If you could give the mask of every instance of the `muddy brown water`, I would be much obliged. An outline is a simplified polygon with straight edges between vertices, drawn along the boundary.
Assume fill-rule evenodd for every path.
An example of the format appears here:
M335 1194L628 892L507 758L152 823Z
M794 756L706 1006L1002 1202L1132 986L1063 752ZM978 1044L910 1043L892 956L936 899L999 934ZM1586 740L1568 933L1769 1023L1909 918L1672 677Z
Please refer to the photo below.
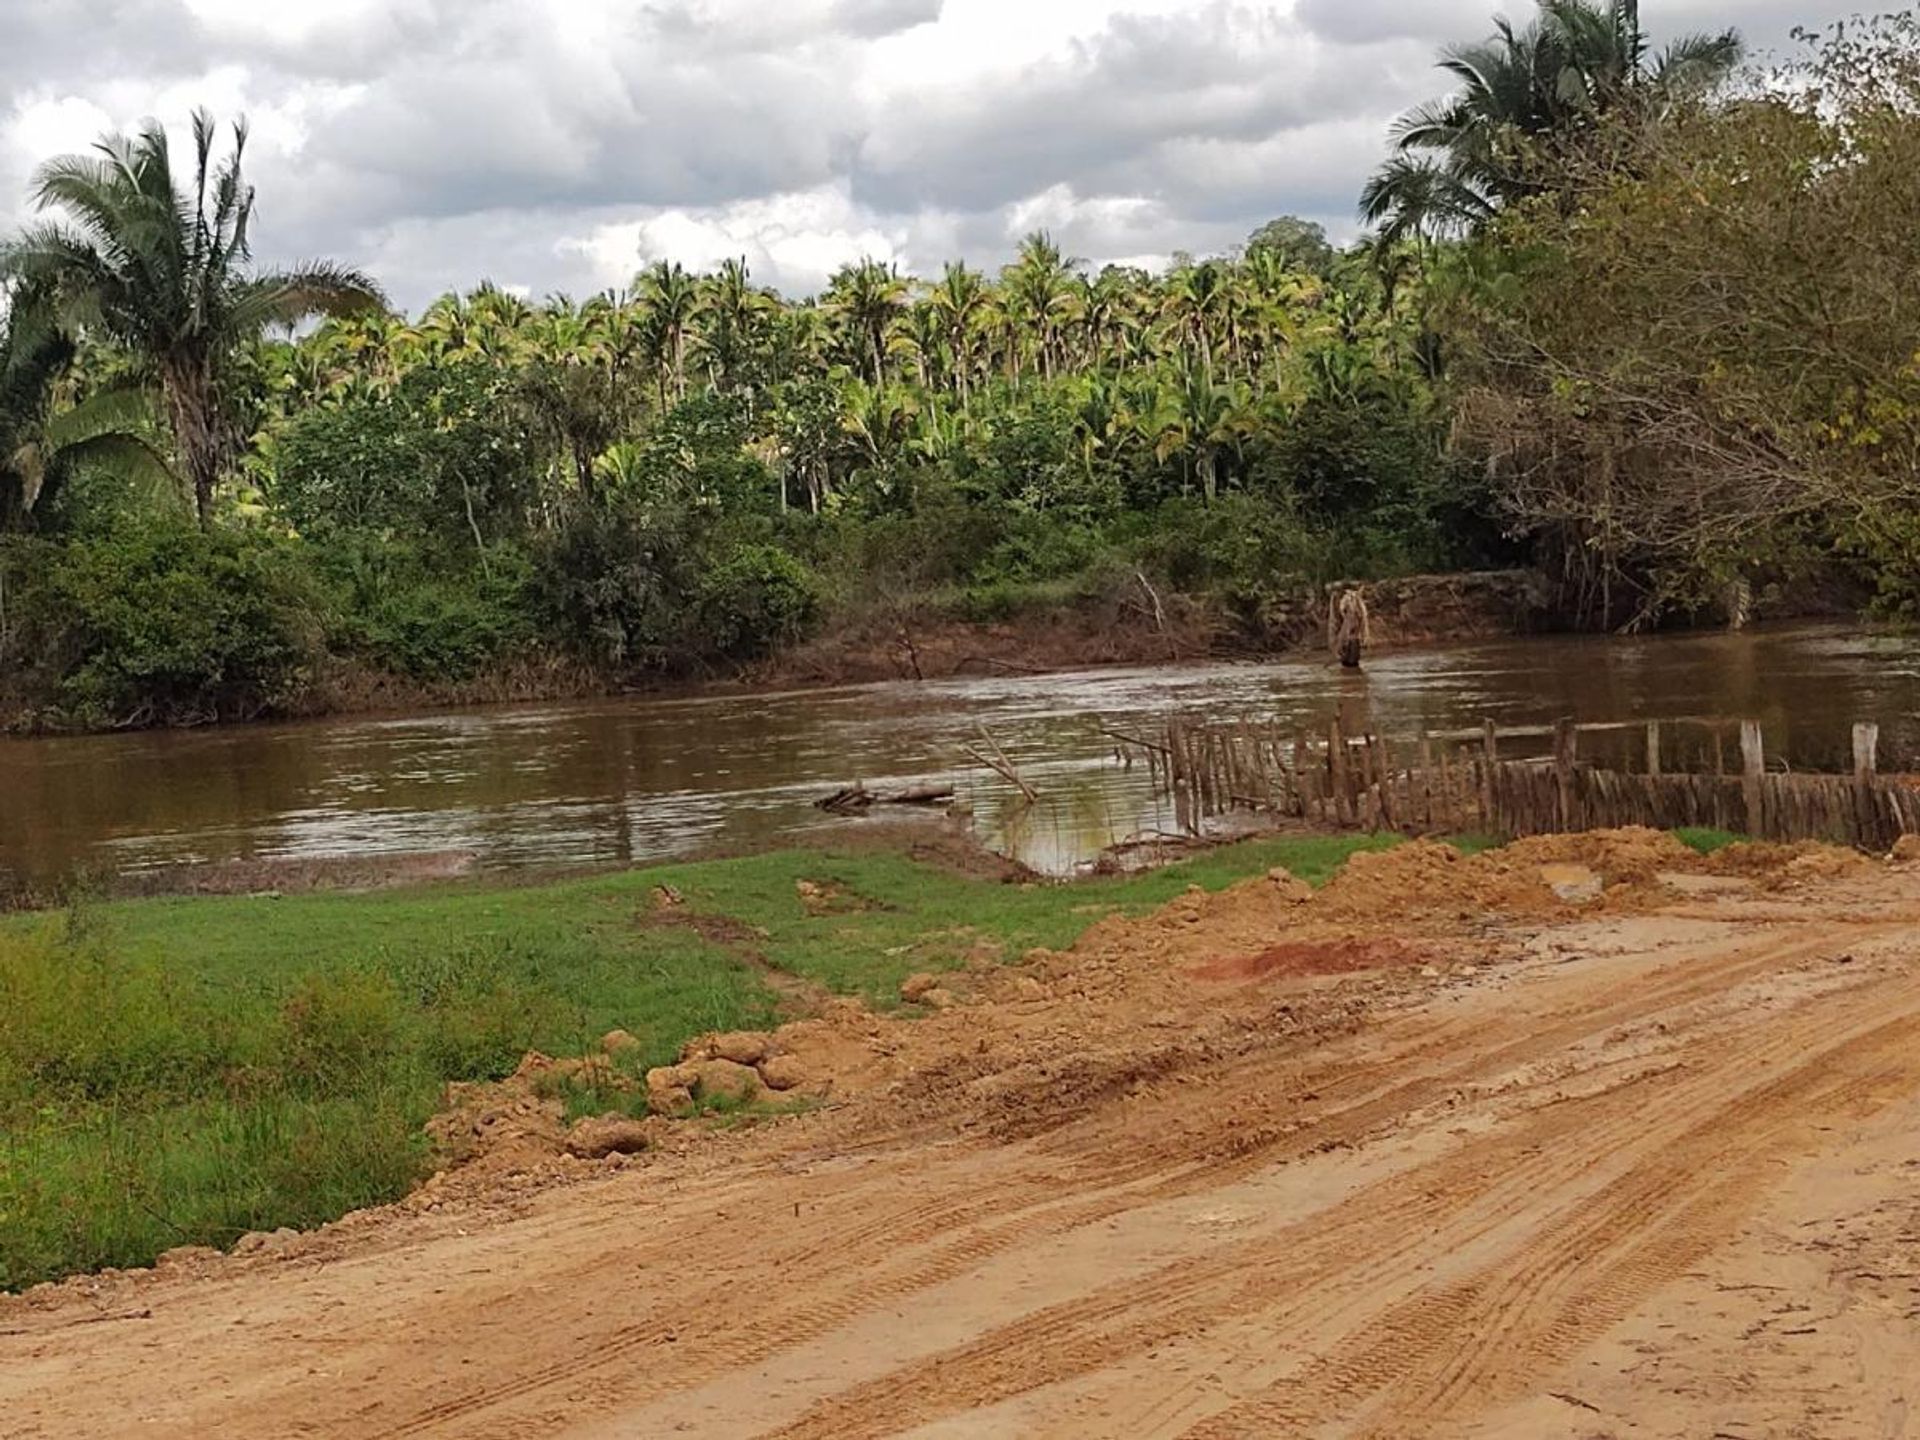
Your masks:
M670 700L626 699L180 732L0 741L0 888L48 889L74 874L139 871L186 861L350 859L468 850L481 868L622 864L817 838L867 822L827 818L811 802L854 779L879 787L950 778L969 799L980 838L1045 872L1066 872L1118 840L1173 825L1167 806L1150 794L1144 771L1119 768L1101 728L1146 729L1170 711L1322 727L1330 717L1399 737L1481 723L1528 724L1719 714L1763 719L1772 756L1806 769L1843 766L1851 721L1879 720L1885 767L1913 767L1920 752L1920 638L1846 628L1797 628L1632 639L1525 638L1378 654L1357 677L1308 654L1260 664L1207 664ZM983 723L1042 796L1029 807L964 755Z

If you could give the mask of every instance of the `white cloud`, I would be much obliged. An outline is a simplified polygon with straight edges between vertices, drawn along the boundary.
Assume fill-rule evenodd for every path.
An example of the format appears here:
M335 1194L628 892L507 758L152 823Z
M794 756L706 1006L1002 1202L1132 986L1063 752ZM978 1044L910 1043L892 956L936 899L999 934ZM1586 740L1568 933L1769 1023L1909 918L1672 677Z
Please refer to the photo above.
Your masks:
M1432 64L1438 41L1483 34L1494 11L1525 12L1522 0L113 0L0 0L7 12L1 45L0 226L24 217L26 180L36 162L156 114L179 134L197 104L253 121L249 171L260 192L259 251L268 260L326 254L374 270L405 305L487 277L539 293L623 284L650 255L701 267L744 254L762 279L797 291L817 288L837 266L868 253L928 273L953 255L992 268L1028 229L1044 227L1090 263L1224 249L1276 214L1298 212L1349 235L1352 203L1396 113L1444 87ZM1855 8L1849 0L1667 0L1646 10L1656 32L1737 24L1772 46L1795 20L1819 24Z
M623 286L640 266L658 260L676 261L691 269L712 269L729 258L744 257L756 278L794 294L819 290L840 266L867 257L890 261L903 260L909 248L908 226L888 226L853 203L844 184L830 185L703 209L673 208L638 218L601 224L581 238L561 241L561 250L586 257L601 288Z

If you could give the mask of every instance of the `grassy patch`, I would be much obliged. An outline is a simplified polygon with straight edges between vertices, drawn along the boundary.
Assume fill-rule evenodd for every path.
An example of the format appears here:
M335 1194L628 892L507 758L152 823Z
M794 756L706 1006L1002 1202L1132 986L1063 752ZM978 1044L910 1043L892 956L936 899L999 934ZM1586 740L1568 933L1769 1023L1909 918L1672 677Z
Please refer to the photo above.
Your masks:
M1710 855L1733 844L1741 843L1747 838L1737 833L1711 828L1683 828L1672 832L1681 842L1702 855Z
M1215 890L1278 864L1318 883L1356 850L1392 844L1390 836L1249 841L1149 874L1064 885L993 885L889 854L794 851L535 885L276 898L205 897L117 902L0 920L0 1289L108 1265L134 1266L179 1243L227 1244L244 1231L313 1224L406 1191L428 1162L420 1134L447 1081L500 1077L529 1049L580 1055L610 1029L625 1028L642 1042L622 1063L634 1071L671 1060L692 1034L769 1024L777 1005L758 968L768 963L835 991L890 1005L907 974L958 965L980 946L1011 958L1035 946L1064 947L1104 914L1147 912L1194 884ZM653 924L652 892L663 884L680 891L687 911L732 922L708 927ZM572 1115L630 1107L632 1097L578 1088L563 1097Z

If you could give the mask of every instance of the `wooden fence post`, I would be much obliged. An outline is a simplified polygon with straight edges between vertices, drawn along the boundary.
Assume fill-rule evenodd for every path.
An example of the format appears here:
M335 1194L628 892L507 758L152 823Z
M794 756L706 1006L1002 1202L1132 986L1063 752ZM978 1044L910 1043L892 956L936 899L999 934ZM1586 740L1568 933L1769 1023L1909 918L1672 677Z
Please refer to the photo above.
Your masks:
M1661 726L1659 721L1649 721L1646 728L1646 744L1647 774L1656 778L1662 774L1661 740Z
M1355 817L1353 799L1348 783L1348 755L1345 740L1338 719L1330 721L1328 734L1330 778L1333 788L1337 820L1344 826L1353 824Z
M1853 789L1853 806L1856 818L1857 841L1878 849L1898 838L1901 828L1897 816L1889 834L1883 824L1876 792L1878 727L1876 722L1858 722L1853 725L1852 740L1855 783Z
M1573 720L1563 719L1555 725L1553 761L1557 788L1556 825L1563 833L1575 829L1574 803L1574 768L1577 751L1577 732Z
M1498 732L1494 721L1490 718L1485 720L1483 737L1484 751L1481 782L1481 825L1488 830L1494 829L1494 813L1495 809L1494 788L1495 769L1498 763Z
M1879 728L1876 722L1863 722L1854 724L1852 732L1853 760L1856 780L1864 783L1873 781L1877 772L1877 749Z
M1745 720L1741 722L1740 736L1743 771L1743 783L1748 835L1755 840L1763 838L1764 824L1765 759L1762 729L1758 721Z

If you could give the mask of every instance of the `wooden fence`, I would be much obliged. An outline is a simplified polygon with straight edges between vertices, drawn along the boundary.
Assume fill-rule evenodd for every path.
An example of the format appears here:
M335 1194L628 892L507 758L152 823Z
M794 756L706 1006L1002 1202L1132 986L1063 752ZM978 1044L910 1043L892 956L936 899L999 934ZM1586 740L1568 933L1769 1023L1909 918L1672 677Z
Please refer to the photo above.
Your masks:
M1194 834L1210 819L1242 810L1340 828L1397 829L1412 833L1480 830L1516 836L1631 825L1720 828L1770 840L1820 839L1884 852L1903 834L1920 833L1920 785L1877 772L1877 725L1854 726L1852 774L1789 773L1769 768L1759 722L1708 719L1502 728L1488 722L1476 731L1433 733L1396 745L1379 735L1346 736L1336 722L1322 734L1251 723L1197 723L1174 717L1154 737L1109 730L1124 763L1148 765L1156 791L1172 797L1178 825ZM1606 766L1581 758L1582 745L1606 738L1615 754ZM1507 758L1507 745L1550 741L1546 756Z

